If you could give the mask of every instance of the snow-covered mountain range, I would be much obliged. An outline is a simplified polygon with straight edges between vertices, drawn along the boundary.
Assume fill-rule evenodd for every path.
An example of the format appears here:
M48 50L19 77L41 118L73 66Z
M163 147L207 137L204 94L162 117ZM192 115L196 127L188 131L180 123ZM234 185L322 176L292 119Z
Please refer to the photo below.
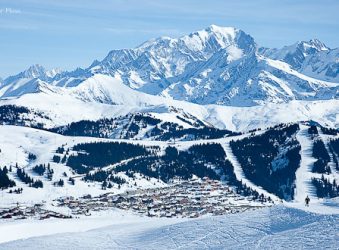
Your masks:
M77 69L70 72L55 70L47 71L42 66L36 65L32 66L27 70L3 80L0 86L0 99L16 98L28 93L40 92L47 88L55 92L73 92L69 89L76 87L84 93L77 92L82 99L107 103L112 89L107 83L95 84L89 88L81 85L86 85L87 80L98 74L103 74L120 81L131 88L149 94L201 104L216 104L234 106L252 106L268 103L281 103L293 100L325 100L338 98L339 78L338 49L331 49L319 41L300 42L280 49L271 49L259 47L251 36L236 28L212 26L179 38L162 37L157 39L150 40L133 49L112 50L102 61L95 60L87 69ZM102 89L103 84L108 88Z
M212 25L205 29L176 39L164 37L148 41L133 49L112 50L102 61L95 61L86 69L79 68L70 72L58 70L49 71L38 65L34 65L27 70L0 81L0 166L10 166L17 171L10 171L6 188L12 187L10 180L15 180L18 186L30 190L35 198L50 197L50 190L55 190L57 181L63 180L76 197L87 193L98 194L105 192L107 182L116 182L112 190L119 192L124 189L157 185L155 180L162 179L161 185L167 185L175 179L203 178L207 177L225 181L247 196L256 196L260 193L266 196L302 203L306 192L313 199L325 196L327 191L333 197L339 194L338 140L339 106L338 49L330 49L318 40L313 40L278 49L260 48L251 36L240 30ZM36 176L34 167L48 163L55 173L54 177ZM49 188L42 190L28 185L43 185L26 179L19 169L24 169ZM19 194L20 199L32 199L24 194ZM6 193L6 197L16 199L11 193ZM87 182L95 182L99 185L89 186ZM137 182L130 172L137 173ZM69 177L77 179L76 186ZM54 198L64 194L56 192Z
M323 43L317 39L313 39L307 42L305 41L301 41L289 46L286 46L281 49L275 49L259 48L260 53L269 58L276 60L280 60L285 62L292 66L292 68L306 75L319 79L327 81L339 82L338 69L339 48L330 49Z

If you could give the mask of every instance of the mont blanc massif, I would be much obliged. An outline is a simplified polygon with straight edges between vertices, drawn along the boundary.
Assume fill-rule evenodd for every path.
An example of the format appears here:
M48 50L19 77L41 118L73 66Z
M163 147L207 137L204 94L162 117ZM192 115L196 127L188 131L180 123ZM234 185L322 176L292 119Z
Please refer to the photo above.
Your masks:
M17 241L12 240L48 234L83 231L124 221L109 240L100 242L102 248L155 248L156 244L165 248L219 248L227 242L229 247L248 248L253 240L257 241L256 249L272 248L272 242L282 242L287 246L306 247L298 241L300 235L326 227L321 236L312 234L306 240L312 246L337 248L339 217L339 167L339 48L330 48L317 39L297 42L279 49L260 47L252 36L237 28L213 26L178 38L161 37L147 41L136 48L111 50L103 60L96 60L87 68L78 68L72 71L48 70L39 65L33 65L23 72L0 80L0 174L1 200L0 219L9 225L2 230L18 230L22 218L31 222L30 234L22 236L11 235L2 240L4 249L21 249L29 240ZM55 240L65 247L71 234L47 238L31 238L34 244L50 244ZM86 233L94 240L86 243L89 250L98 247L99 235L107 235L108 228ZM52 229L41 234L37 227L51 224ZM78 242L86 239L80 233L74 235ZM309 207L304 205L307 195L310 199ZM237 230L233 231L224 224L233 225ZM196 229L205 228L210 234ZM52 224L57 219L61 224ZM135 225L130 229L127 224Z

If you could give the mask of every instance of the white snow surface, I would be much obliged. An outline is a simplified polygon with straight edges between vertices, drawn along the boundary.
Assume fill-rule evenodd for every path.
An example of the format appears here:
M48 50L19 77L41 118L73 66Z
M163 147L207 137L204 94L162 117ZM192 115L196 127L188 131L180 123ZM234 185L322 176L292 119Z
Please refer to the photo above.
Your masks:
M301 159L300 166L296 172L296 184L295 195L294 199L298 202L303 202L307 194L312 200L316 199L315 187L311 184L311 179L314 175L312 172L312 168L314 163L316 159L312 157L313 142L310 137L308 133L308 127L304 125L300 125L300 131L298 132L296 137L300 144L301 148Z
M25 221L15 221L7 222L3 220L0 223L0 249L2 249L2 245L3 243L35 237L65 233L84 232L95 229L109 226L118 228L120 227L125 228L130 226L134 227L142 225L144 229L158 225L162 226L175 223L186 220L174 218L172 219L152 219L148 217L142 217L131 213L127 211L122 211L118 209L113 209L108 211L94 212L90 217L83 216L79 218L66 219L62 220L58 219L52 219L40 221L35 219L28 219ZM133 232L132 227L129 231Z
M67 233L23 239L30 236L24 234L21 240L8 242L0 245L0 249L34 249L38 246L45 249L226 249L337 249L339 245L339 214L329 215L318 214L279 205L270 208L266 208L253 211L247 211L243 213L189 220L187 221L174 220L125 217L121 215L111 217L101 226L112 225L88 231L90 227L95 227L95 220L87 219L83 222L79 221L64 221L56 222L51 221L35 222L41 226L40 230L36 225L31 226L31 236L37 236L47 224L51 223L48 228L47 235L52 231L59 232L63 231ZM23 230L30 227L25 224L22 229L17 225L23 222L16 222L12 225L0 225L1 235L4 239L4 229L8 228L10 235L15 234L19 240ZM327 206L338 206L338 201L334 201ZM86 226L80 230L79 225Z

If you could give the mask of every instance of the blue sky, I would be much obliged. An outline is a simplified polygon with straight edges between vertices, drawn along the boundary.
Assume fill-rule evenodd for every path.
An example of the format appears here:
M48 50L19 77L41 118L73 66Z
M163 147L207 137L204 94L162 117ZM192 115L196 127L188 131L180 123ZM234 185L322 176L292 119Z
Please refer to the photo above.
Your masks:
M308 40L312 38L318 38L330 47L339 47L339 0L278 0L248 0L244 1L210 0L104 0L97 1L89 0L0 0L0 77L6 77L19 72L33 64L38 63L49 69L55 67L70 70L78 66L86 67L95 59L101 59L112 49L127 48L134 47L148 39L165 35L173 37L177 37L206 27L212 24L223 26L233 26L241 29L253 36L259 45L270 47L279 47L293 43L299 40Z

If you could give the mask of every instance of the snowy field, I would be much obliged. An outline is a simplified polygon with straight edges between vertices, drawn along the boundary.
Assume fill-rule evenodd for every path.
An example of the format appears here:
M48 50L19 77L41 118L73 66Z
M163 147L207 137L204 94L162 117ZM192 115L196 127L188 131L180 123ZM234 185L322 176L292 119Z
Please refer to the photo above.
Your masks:
M93 212L92 216L81 216L80 218L66 219L54 219L42 220L32 219L11 221L1 220L0 223L0 249L8 249L4 243L19 240L29 239L33 237L38 237L50 235L57 236L60 234L67 234L71 235L73 233L86 232L95 229L109 226L116 229L130 227L130 231L132 232L134 228L142 226L143 229L167 225L184 221L188 219L176 218L168 219L164 218L153 219L149 217L143 217L132 213L128 211L123 211L116 209L105 211Z
M82 231L77 222L67 225L68 233L37 237L8 242L0 245L0 249L37 249L37 245L41 249L212 249L322 249L339 249L339 214L321 214L313 213L299 209L279 205L270 208L266 208L237 214L182 221L174 219L153 219L142 217L136 218L126 215L125 219L121 214L108 226L102 223L103 227L88 231L90 228L84 227ZM36 223L51 223L50 226L56 228L61 227L63 223L59 224L50 221ZM322 211L326 211L326 207L338 206L338 202L332 202L322 207ZM20 235L20 231L9 230L8 234ZM84 223L88 226L98 219ZM2 224L0 234L4 237ZM75 229L72 234L71 228Z

